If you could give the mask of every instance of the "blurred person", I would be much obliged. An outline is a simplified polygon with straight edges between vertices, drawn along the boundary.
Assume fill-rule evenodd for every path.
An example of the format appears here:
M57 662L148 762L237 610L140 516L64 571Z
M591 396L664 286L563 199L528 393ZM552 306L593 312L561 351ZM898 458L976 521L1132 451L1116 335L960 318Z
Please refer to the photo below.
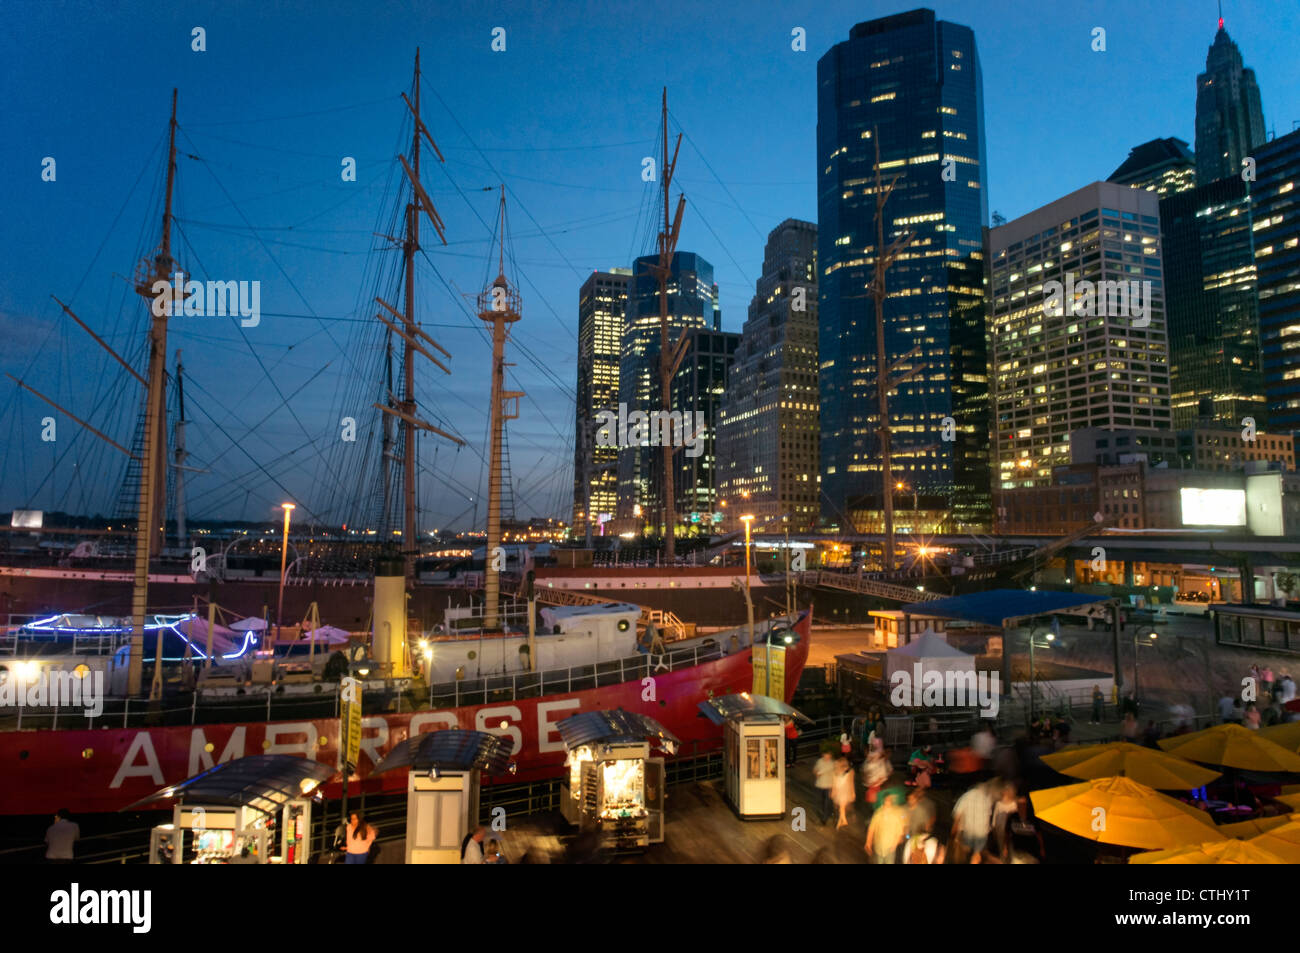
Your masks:
M908 793L906 808L908 816L907 833L911 836L931 829L936 818L937 814L935 803L924 789L918 787Z
M1264 667L1259 673L1261 688L1264 693L1271 695L1274 689L1274 672L1267 662Z
M1154 720L1149 719L1146 727L1143 733L1142 744L1147 747L1153 749L1158 747L1157 743L1161 734Z
M874 813L868 828L864 849L874 864L895 864L898 850L904 839L908 820L906 811L898 804L898 794L894 791L888 791L882 797L883 804Z
M1008 849L1006 863L1045 862L1045 847L1042 835L1030 813L1029 799L1025 796L1018 796L1016 800L1016 811L1007 819L1007 831L1009 835L1006 839ZM1017 860L1017 856L1033 857L1033 861Z
M811 863L814 864L831 864L836 863L835 859L831 851L828 847L822 847L814 854Z
M863 765L862 769L866 791L865 796L868 814L874 810L881 789L888 781L892 774L892 765L886 751L880 747L873 747Z
M1243 717L1243 726L1251 730L1258 730L1261 726L1262 717L1256 703L1252 701L1246 705Z
M986 720L979 730L972 736L971 747L975 754L982 762L987 763L992 757L997 745L996 735Z
M1104 696L1098 684L1094 684L1092 692L1092 716L1090 720L1090 724L1098 724L1103 720L1104 704Z
M839 812L836 830L848 826L849 822L846 812L856 799L854 776L852 768L847 758L842 756L836 763L835 772L832 782L832 798Z
M1282 673L1279 688L1280 700L1283 704L1292 701L1296 698L1297 691L1295 682L1289 673Z
M922 827L912 832L903 847L903 864L924 864L935 865L944 863L946 851L938 837L933 834L934 817L931 813Z
M1139 733L1139 726L1134 712L1129 711L1125 713L1121 726L1121 733L1125 741L1135 744Z
M789 847L789 841L782 835L774 835L765 843L762 864L792 864Z
M460 864L484 864L483 842L486 834L486 827L479 825L472 829L462 841Z
M1225 691L1218 701L1218 710L1221 723L1228 723L1233 719L1234 703L1234 698L1230 692Z
M832 792L833 780L836 768L835 760L831 752L827 751L822 754L813 766L814 784L820 795L819 810L819 819L823 825L829 822L832 810Z
M491 839L487 843L484 853L483 864L508 864L508 861L501 849L500 842L495 839Z
M48 863L65 864L74 862L74 846L80 837L79 825L72 821L68 809L58 809L54 815L54 821L45 833L44 842L46 846L45 859Z
M799 732L793 718L790 718L785 727L786 749L786 766L793 765L797 760L798 740Z
M1008 826L1010 818L1017 813L1017 802L1015 786L1004 781L997 789L997 800L993 803L990 825L990 831L994 841L992 853L1001 860L1005 859L1009 852L1009 833Z
M978 863L989 837L994 805L998 794L992 781L985 781L973 786L958 798L953 808L951 836L961 847L959 853L964 859L958 862Z

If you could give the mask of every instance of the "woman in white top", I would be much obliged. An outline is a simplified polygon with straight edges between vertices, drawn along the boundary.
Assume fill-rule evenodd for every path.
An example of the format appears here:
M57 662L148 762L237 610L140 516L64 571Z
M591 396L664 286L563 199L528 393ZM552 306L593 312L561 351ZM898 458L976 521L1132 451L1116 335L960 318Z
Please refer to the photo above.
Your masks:
M832 797L839 810L839 817L837 825L837 830L848 825L847 811L850 805L854 803L856 796L853 770L847 758L841 757L837 762L835 774L832 781Z

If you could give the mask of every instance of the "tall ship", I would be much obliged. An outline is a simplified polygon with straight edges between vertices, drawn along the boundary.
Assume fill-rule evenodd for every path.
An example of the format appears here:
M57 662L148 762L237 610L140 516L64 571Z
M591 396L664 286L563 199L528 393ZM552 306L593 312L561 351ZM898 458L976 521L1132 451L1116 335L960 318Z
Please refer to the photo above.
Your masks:
M401 254L401 268L388 273L398 292L374 295L374 316L383 345L383 379L373 402L377 452L362 476L378 487L379 539L402 541L352 551L353 569L314 602L301 624L282 625L291 503L285 503L277 607L263 609L232 614L220 604L204 567L163 569L168 490L178 509L176 560L190 551L183 514L185 462L183 368L168 372L168 320L179 311L188 276L173 251L177 95L173 92L160 242L135 272L134 289L150 308L146 367L138 371L63 306L137 381L142 395L134 442L126 449L26 381L17 383L131 459L129 488L137 513L130 569L61 567L5 565L4 577L51 593L61 603L10 621L0 634L0 815L113 812L222 761L254 754L294 754L342 769L341 683L349 676L360 681L363 707L359 756L348 780L354 793L405 790L403 777L369 775L387 752L413 735L448 728L476 729L513 739L511 783L561 776L566 754L555 724L574 713L618 708L650 715L682 741L681 755L703 754L721 746L721 731L696 706L711 697L748 691L791 700L808 656L813 610L797 608L790 587L782 613L755 621L752 568L687 567L670 564L654 570L584 571L603 586L554 587L525 560L511 573L502 531L505 426L524 394L508 386L507 347L522 313L521 296L507 275L506 192L501 187L494 254L496 275L476 297L476 315L491 343L487 509L481 578L441 602L442 621L425 625L427 604L418 612L421 554L417 499L417 436L463 444L456 432L427 421L416 399L417 366L451 374L452 356L423 328L416 312L416 268L424 225L445 245L446 228L421 178L421 163L443 158L421 113L419 52L410 96L402 96L412 124L410 151L398 157L404 182L396 236L385 236ZM735 589L746 598L749 622L706 627L636 601L638 578L658 572L701 589ZM130 615L102 614L87 593L131 584ZM664 176L663 257L670 257L678 225L668 223L668 175ZM169 380L179 417L168 450ZM666 102L663 161L668 166Z

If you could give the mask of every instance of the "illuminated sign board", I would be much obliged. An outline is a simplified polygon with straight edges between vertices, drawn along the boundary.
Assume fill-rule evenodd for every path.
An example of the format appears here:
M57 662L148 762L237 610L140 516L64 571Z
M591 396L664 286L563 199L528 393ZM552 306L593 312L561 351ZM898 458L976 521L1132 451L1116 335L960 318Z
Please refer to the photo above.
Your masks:
M1241 489L1210 489L1185 487L1180 489L1182 524L1188 526L1246 526L1246 510L1245 491Z

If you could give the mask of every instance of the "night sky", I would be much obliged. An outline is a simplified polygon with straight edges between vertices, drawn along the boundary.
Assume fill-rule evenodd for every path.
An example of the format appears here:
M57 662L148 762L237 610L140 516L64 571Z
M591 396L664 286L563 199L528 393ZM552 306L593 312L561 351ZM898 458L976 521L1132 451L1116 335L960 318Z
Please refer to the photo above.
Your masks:
M363 271L393 206L408 114L398 95L410 86L415 46L423 48L424 117L448 161L425 164L423 178L447 226L446 248L425 228L418 313L427 330L454 355L449 378L424 364L416 381L423 415L469 440L465 450L421 437L423 527L481 525L490 350L464 297L485 283L496 196L482 189L506 183L515 280L524 299L510 384L529 393L509 431L517 515L570 516L578 287L591 270L624 265L653 248L653 189L641 181L641 158L656 151L660 89L668 85L671 130L685 132L676 182L688 201L679 249L699 252L715 265L725 330L741 329L768 231L787 216L815 221L816 60L858 22L911 9L894 3L549 3L545 4L347 3L114 4L111 14L87 4L13 1L0 5L0 58L5 76L0 149L0 370L23 379L118 441L130 444L139 388L49 297L59 296L142 372L147 309L123 279L157 241L170 90L179 86L178 257L197 278L260 280L262 324L242 330L231 318L177 316L170 322L169 367L179 347L185 355L191 464L211 471L191 480L191 518L273 519L286 492L308 511L321 510L336 469L341 385L375 362L354 343L372 308ZM1111 172L1139 142L1164 135L1194 141L1195 80L1215 33L1217 10L1212 2L1053 4L980 0L935 4L938 17L974 28L983 70L990 207L1011 219ZM125 458L0 376L0 511L24 507L106 514L114 508ZM1225 3L1226 28L1257 75L1267 127L1283 135L1300 119L1299 5L1292 0ZM357 182L340 180L343 156L357 158ZM42 417L57 417L57 439L41 441ZM194 26L206 28L206 53L190 50ZM490 50L494 27L506 29L506 52ZM1105 53L1090 48L1096 25L1107 29ZM807 52L791 50L793 28L806 30ZM40 179L46 156L57 161L56 182Z

